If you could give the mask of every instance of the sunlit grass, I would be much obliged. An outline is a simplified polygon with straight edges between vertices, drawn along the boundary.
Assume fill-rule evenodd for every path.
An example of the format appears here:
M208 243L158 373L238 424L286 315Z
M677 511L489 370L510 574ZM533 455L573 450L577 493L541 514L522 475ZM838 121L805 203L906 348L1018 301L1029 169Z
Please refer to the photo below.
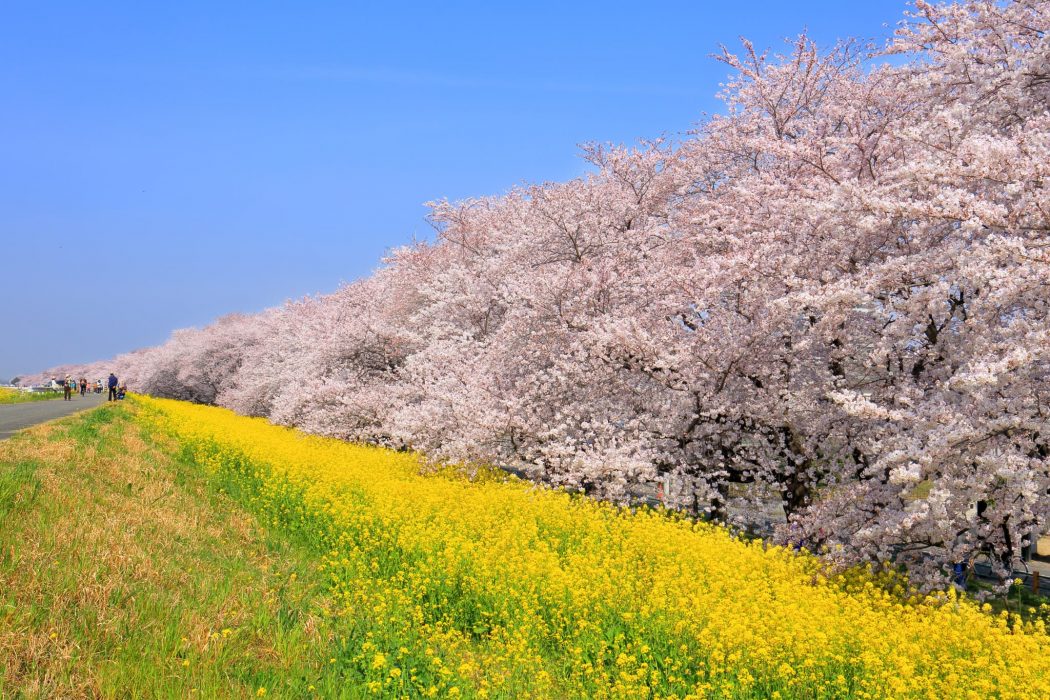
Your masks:
M0 444L0 697L9 698L184 698L255 697L260 687L269 689L272 696L307 696L319 678L332 678L328 653L335 640L320 618L328 592L313 560L283 537L272 535L226 496L219 494L198 469L172 458L177 446L156 439L131 420L130 405L103 407L56 424L35 428Z

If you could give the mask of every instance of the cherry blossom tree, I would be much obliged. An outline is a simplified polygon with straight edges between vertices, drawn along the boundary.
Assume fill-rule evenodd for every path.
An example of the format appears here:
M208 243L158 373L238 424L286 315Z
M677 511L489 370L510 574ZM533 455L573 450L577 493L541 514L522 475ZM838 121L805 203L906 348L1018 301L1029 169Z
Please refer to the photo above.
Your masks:
M167 343L90 366L53 369L104 376L111 368L141 392L221 405L323 435L424 451L431 459L513 466L540 481L624 501L638 485L664 480L666 504L714 519L728 520L730 496L758 501L779 496L790 521L776 537L804 542L845 563L905 564L922 585L942 585L955 563L989 551L1003 577L1033 534L1050 526L1050 194L1050 1L972 1L943 5L916 3L886 48L846 41L824 50L802 35L782 55L759 52L750 44L718 54L732 74L721 95L727 108L682 139L583 147L591 173L568 182L519 187L502 196L431 205L437 241L395 250L374 275L328 294L174 333Z

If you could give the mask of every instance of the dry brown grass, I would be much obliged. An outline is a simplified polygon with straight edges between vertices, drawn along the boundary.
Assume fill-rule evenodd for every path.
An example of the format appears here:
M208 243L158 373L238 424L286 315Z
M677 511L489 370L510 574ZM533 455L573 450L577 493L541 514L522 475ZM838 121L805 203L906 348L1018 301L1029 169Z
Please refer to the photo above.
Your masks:
M252 518L211 490L204 478L172 457L176 446L158 436L145 437L127 415L134 408L122 405L103 416L73 418L58 424L38 427L0 445L0 475L22 479L5 517L0 515L0 697L184 697L193 690L245 697L265 682L294 667L307 674L319 664L328 641L319 611L322 604L308 564L292 549L271 544ZM281 609L290 600L303 607L292 630L279 621ZM31 475L16 475L18 465L31 465Z

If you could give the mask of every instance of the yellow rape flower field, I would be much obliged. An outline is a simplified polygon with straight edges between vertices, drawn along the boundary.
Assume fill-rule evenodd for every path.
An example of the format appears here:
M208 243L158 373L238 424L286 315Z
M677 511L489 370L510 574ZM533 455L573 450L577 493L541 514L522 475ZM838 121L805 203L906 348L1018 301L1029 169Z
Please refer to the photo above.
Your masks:
M725 530L648 510L630 511L485 472L471 481L450 471L424 476L418 456L306 435L221 409L164 400L137 399L139 421L181 445L182 458L204 470L225 494L309 552L328 591L321 615L333 631L329 663L349 697L596 698L1050 698L1050 641L1042 621L986 613L975 603L949 594L920 598L860 571L830 578L813 557L734 539Z

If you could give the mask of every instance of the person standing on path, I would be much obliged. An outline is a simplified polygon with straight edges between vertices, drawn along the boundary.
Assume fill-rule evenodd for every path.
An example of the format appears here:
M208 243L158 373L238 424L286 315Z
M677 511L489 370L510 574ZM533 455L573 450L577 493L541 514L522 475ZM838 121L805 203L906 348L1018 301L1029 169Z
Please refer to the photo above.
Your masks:
M82 397L86 395L87 387L87 379L82 377L80 380L80 394Z
M74 381L71 376L67 374L65 377L63 384L64 394L64 401L70 401L72 396L73 382Z
M108 400L113 401L117 400L117 396L118 378L111 372L108 378L107 384L109 389Z

